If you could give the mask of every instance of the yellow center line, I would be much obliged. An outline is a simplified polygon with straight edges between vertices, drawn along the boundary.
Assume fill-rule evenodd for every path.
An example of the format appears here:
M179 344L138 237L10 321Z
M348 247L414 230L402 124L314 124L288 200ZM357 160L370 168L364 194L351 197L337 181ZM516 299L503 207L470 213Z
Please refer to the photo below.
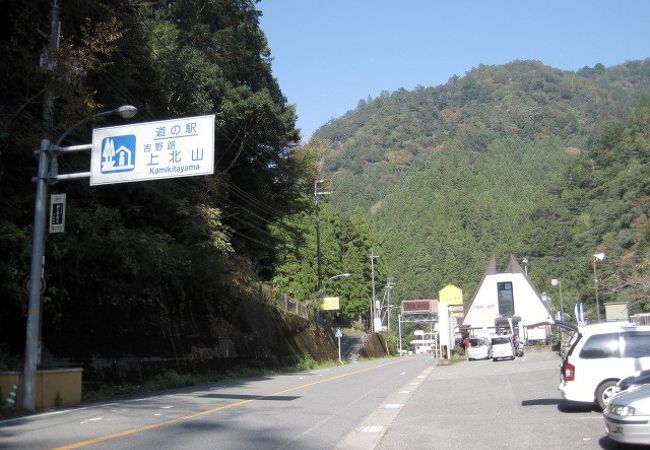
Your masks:
M70 444L55 448L54 450L67 450L79 448L115 439L174 424L183 421L188 420L241 406L246 404L313 386L326 383L381 368L399 362L399 358L394 361L363 369L321 380L286 389L266 395L261 395L253 398L232 403L202 411L147 425L109 434Z

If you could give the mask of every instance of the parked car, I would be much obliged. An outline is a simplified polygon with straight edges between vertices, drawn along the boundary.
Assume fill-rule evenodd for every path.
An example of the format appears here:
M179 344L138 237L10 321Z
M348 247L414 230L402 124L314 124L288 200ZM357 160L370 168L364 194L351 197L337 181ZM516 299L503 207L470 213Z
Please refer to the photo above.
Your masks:
M469 361L480 359L488 359L492 358L492 350L491 343L490 339L483 337L473 337L468 340L468 346L466 349L466 354Z
M650 326L639 326L626 322L610 322L584 326L580 328L562 364L560 390L564 399L580 402L596 402L603 410L610 397L617 392L616 384L622 379L641 369L650 369Z
M603 413L607 435L612 439L622 443L650 445L650 405L650 385L642 385L635 389L624 391L613 397L605 409Z
M505 358L513 360L515 359L515 350L512 335L493 336L491 340L492 350L492 358L494 362L498 359Z

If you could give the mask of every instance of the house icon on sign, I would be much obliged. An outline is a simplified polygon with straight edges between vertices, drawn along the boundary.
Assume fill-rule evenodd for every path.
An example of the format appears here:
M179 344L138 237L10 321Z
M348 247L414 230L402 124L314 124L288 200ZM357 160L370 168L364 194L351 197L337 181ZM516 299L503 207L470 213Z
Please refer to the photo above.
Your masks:
M136 140L135 135L123 135L121 136L113 136L107 137L102 140L101 153L101 163L100 172L103 173L129 172L134 170L135 166Z

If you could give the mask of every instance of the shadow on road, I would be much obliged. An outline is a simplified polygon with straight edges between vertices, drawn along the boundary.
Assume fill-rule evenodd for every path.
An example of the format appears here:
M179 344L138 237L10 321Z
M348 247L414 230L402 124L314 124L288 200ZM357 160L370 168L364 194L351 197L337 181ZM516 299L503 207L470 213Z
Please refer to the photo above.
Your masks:
M557 408L560 412L567 413L601 412L599 408L594 404L578 402L574 402L559 398L542 398L538 399L522 400L521 407L536 406L557 405Z
M574 402L566 400L561 400L558 406L558 411L566 413L573 413L596 412L602 412L594 402L594 404L578 402Z
M631 450L635 449L638 450L644 448L648 448L641 445L626 444L620 443L611 439L607 435L598 440L598 445L599 443L600 448L607 450Z
M270 400L291 401L300 398L300 396L290 396L258 395L229 394L218 394L213 393L209 394L203 395L199 397L206 398L231 399L236 400Z
M551 399L541 399L523 400L521 403L522 406L533 406L554 405L558 405L563 401L560 399L553 398Z

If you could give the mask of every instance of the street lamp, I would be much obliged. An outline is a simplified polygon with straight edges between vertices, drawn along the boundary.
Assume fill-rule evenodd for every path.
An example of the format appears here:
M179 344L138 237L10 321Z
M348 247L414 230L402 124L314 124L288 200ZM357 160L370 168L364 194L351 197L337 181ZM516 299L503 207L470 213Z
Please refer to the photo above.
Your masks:
M529 261L525 256L522 261L522 262L524 265L525 274L527 277L528 273L528 265Z
M100 117L115 115L124 119L129 119L135 116L138 111L136 107L131 105L124 105L109 111L105 111L93 114L82 119L67 129L56 141L55 146L58 147L68 135L71 132L83 124L96 119Z
M597 262L602 261L605 257L605 253L598 253L593 255L593 259L592 261L594 276L595 289L596 307L597 317L597 321L600 322L600 317L599 294L598 284L597 269Z
M348 278L352 275L349 273L342 273L340 274L334 275L328 278L328 281L334 280L342 278ZM326 293L325 285L323 283L322 289L322 293L321 297L324 297Z
M352 275L349 273L342 273L340 274L339 274L329 277L328 280L334 280L340 278L348 278Z
M66 151L77 151L90 149L93 145L84 145L67 148L58 146L68 134L80 125L99 117L111 115L117 115L123 118L132 118L138 110L134 106L126 105L112 110L94 114L83 119L68 129L59 137L54 145L47 139L42 139L37 153L39 157L38 173L36 179L36 190L34 216L32 235L32 249L29 284L27 323L23 390L23 409L35 411L35 389L36 373L39 360L41 307L41 294L44 266L43 261L48 183L57 179L65 179L56 176L56 156ZM69 178L84 174L72 174Z

